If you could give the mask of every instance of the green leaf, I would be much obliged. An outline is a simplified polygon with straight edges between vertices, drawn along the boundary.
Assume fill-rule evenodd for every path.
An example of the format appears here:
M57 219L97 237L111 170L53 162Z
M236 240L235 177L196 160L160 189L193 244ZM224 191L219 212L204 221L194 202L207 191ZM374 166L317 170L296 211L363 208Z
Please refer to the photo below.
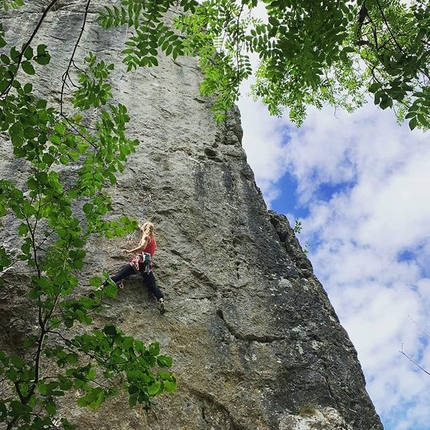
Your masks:
M32 64L28 61L23 61L21 65L21 66L25 73L30 74L28 75L33 75L36 73L34 68Z
M17 121L10 127L9 132L13 146L21 146L24 140L23 135L23 128L20 122L18 121Z
M34 61L35 61L40 65L46 65L50 63L50 59L51 59L50 55L47 53L46 53L42 55L36 55L38 56L34 57Z
M23 88L24 92L27 94L31 93L33 89L33 85L30 83L26 83Z
M103 390L101 388L97 387L98 388L90 389L90 390L86 395L78 399L77 404L82 407L87 407L94 410L94 409L98 408L103 401L104 401L105 397Z
M70 390L73 386L73 384L71 380L61 375L58 375L59 385L59 386L62 390L66 391Z
M6 65L10 64L10 58L5 54L1 54L0 56L0 60Z
M370 93L375 93L379 90L380 90L382 86L381 83L377 83L375 82L370 85L368 89Z
M10 50L10 57L13 62L17 63L20 56L20 52L15 48L17 47L12 47Z
M54 401L50 400L48 401L46 401L44 405L45 407L45 409L50 416L54 416L56 414L57 410L56 406Z
M69 353L68 355L67 353L66 359L69 364L74 364L78 362L78 355L73 353Z
M17 369L21 369L25 366L25 362L21 357L17 356L12 356L11 358L11 362Z
M107 298L115 298L117 295L118 291L118 287L113 282L109 282L108 285L103 288L103 292Z
M159 381L155 381L154 383L149 386L148 387L148 393L150 396L154 396L158 394L161 390L162 387L160 382Z
M47 50L47 45L43 44L39 44L37 48L37 54L34 58L34 59L37 63L41 65L45 65L49 64L51 58L49 53Z
M172 376L169 371L162 370L158 372L158 376L161 380L166 381L167 381L171 380Z
M119 332L117 328L113 325L106 325L103 330L104 333L108 336L116 336Z
M38 99L36 103L36 108L40 110L43 109L45 109L47 106L47 101L43 99Z
M83 205L83 209L84 213L89 214L93 211L94 207L94 205L90 203L86 203Z
M409 127L411 131L415 129L416 128L418 124L418 120L416 116L412 118L409 122Z
M138 393L136 393L129 396L129 405L130 407L134 407L137 403L138 397Z
M388 107L392 107L393 103L393 99L385 95L383 95L379 104L381 108L381 109L385 109Z
M148 350L150 355L155 356L159 355L160 351L160 347L158 342L154 342L149 345Z
M164 389L167 393L172 392L176 390L177 389L177 385L176 381L164 381L163 383Z
M47 387L45 383L45 381L39 381L37 385L37 390L38 390L40 394L45 395L49 392L48 391Z
M161 355L160 354L157 358L157 363L161 366L170 368L172 366L173 362L173 361L172 357Z
M31 60L33 57L33 48L32 50L31 46L28 46L24 52L24 56L27 60Z
M18 227L18 234L21 236L26 236L29 230L27 224L23 223Z
M16 370L13 368L11 368L7 370L6 375L9 380L13 382L16 382L18 378L18 374Z

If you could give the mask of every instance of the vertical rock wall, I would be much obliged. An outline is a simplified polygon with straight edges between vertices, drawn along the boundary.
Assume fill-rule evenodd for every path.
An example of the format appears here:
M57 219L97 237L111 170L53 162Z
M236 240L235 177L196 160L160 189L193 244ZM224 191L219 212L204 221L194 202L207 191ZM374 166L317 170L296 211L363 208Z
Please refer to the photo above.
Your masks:
M119 67L113 78L117 100L127 105L131 115L130 135L141 142L116 186L111 189L116 217L124 215L155 222L159 250L156 255L155 276L166 297L166 315L160 315L154 300L142 286L138 277L131 277L115 299L104 302L105 312L96 318L96 326L114 322L125 332L147 342L159 341L164 353L172 355L179 384L178 392L160 397L150 413L137 408L131 410L120 400L111 401L94 412L79 408L72 402L62 404L62 410L80 430L136 429L245 430L303 430L316 428L330 430L378 430L383 428L365 389L365 383L355 349L340 324L323 288L313 274L311 265L302 251L285 217L267 210L241 145L242 135L239 111L233 110L224 124L218 126L212 121L211 102L199 96L198 88L202 78L193 58L168 59L161 58L159 67L126 73ZM49 73L38 82L44 92L47 82L58 82L57 89L71 48L82 24L83 6L80 1L58 3L59 7L48 15L43 34L58 49ZM111 274L127 262L121 253L124 240L101 241L97 239L89 246L87 263L83 271L81 290L85 292L88 278L105 270ZM84 34L83 44L116 62L125 36L120 30L105 33L94 24ZM46 2L40 1L2 21L10 33L27 35ZM2 322L5 343L20 334L19 301L11 301L10 295L2 294L0 305L4 311ZM1 147L2 159L0 163L2 175L18 177L26 166L17 166L5 141ZM19 272L7 276L7 289L20 286ZM13 239L3 230L0 237L8 247L13 247Z

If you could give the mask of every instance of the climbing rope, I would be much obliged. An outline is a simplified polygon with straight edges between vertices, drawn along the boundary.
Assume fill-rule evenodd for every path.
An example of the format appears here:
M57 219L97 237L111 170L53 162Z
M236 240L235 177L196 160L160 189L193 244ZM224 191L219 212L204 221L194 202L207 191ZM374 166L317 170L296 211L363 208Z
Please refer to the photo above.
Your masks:
M142 220L144 220L145 214L145 207L150 204L151 204L153 200L151 194L149 194L146 198L145 195L143 195L142 200ZM127 235L126 238L126 242L128 243L133 242L137 240L137 231Z

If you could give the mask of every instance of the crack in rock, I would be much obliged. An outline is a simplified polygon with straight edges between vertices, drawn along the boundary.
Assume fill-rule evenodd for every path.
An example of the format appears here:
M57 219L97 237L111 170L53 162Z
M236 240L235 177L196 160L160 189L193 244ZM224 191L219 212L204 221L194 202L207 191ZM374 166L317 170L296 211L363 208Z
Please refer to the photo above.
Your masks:
M251 334L244 334L239 331L227 322L221 309L218 309L216 313L224 322L228 330L236 339L240 340L249 341L253 341L261 343L270 343L278 341L285 339L281 336L265 335L258 335L250 333Z

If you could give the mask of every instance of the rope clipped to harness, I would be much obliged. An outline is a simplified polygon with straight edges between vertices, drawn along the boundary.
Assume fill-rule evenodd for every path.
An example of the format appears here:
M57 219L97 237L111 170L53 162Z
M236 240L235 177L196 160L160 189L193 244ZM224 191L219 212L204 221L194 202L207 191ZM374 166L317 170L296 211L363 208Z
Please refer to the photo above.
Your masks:
M153 199L151 194L150 194L147 196L143 195L142 202L142 219L144 219L145 213L145 206L150 204L151 202L152 204ZM139 229L134 232L130 234L127 235L126 238L127 243L129 243L133 242L138 238L136 237L139 231Z

